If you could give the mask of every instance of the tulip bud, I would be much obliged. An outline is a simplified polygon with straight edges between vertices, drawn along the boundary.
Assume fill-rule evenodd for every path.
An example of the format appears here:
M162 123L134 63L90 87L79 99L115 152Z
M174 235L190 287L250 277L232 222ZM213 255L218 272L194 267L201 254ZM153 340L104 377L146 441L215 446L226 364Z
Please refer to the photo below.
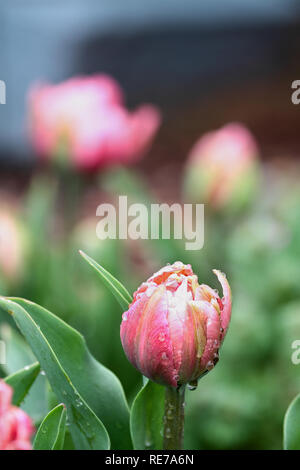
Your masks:
M0 450L31 450L32 446L30 440L31 436L34 432L34 428L31 420L25 412L19 408L11 405L12 393L12 388L5 383L4 381L0 380Z
M223 288L224 296L222 300L216 291L204 284L199 285L197 276L193 272L190 265L185 265L179 261L163 268L152 276L135 292L133 301L128 311L123 314L121 326L121 339L124 350L129 360L143 375L160 384L175 387L188 383L194 383L201 376L214 367L218 360L218 352L227 330L231 314L231 294L230 287L226 278L220 271L214 270Z
M88 171L96 169L105 165L129 163L141 157L150 144L160 124L160 113L156 107L149 105L143 105L133 112L128 111L124 104L122 91L113 78L105 75L96 75L91 77L76 77L56 85L46 84L34 86L29 95L29 107L30 137L38 155L46 159L53 159L66 166Z
M206 203L215 210L226 208L234 210L244 207L254 197L259 177L258 158L258 149L252 134L243 126L236 123L231 123L218 130L206 134L200 138L193 148L188 158L184 189L186 198L194 202Z

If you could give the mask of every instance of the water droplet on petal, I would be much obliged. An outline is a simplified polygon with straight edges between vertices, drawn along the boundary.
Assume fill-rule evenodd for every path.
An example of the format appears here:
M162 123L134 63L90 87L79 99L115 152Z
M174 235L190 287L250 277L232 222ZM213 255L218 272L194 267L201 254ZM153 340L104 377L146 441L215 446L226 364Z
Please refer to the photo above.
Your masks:
M191 381L188 385L188 389L191 391L192 391L196 390L198 385L198 381L196 379L195 381Z
M165 338L165 334L164 333L160 333L158 337L159 341L164 342Z
M213 361L208 361L206 365L206 369L209 370L213 369L214 365Z

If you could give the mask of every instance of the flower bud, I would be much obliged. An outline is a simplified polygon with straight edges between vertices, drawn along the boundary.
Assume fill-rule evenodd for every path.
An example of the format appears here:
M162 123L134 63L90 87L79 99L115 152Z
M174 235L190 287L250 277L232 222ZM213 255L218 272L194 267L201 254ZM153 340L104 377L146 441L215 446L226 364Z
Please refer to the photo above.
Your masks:
M156 107L149 105L143 105L133 112L128 111L124 104L122 91L113 78L105 75L95 75L90 77L75 77L57 85L45 84L35 86L31 91L29 97L29 107L30 135L34 148L40 156L48 160L54 159L66 166L88 171L93 170L105 165L129 163L141 157L151 142L160 124L160 113Z
M259 178L258 157L259 152L255 141L250 132L243 126L237 123L231 123L218 130L206 134L200 138L193 148L188 158L184 189L186 198L194 202L206 203L215 210L226 208L233 210L243 207L253 199Z
M121 326L121 339L124 350L129 360L143 375L160 384L175 387L184 384L194 382L205 373L214 367L218 360L218 352L227 330L231 314L231 294L230 287L226 278L220 271L214 270L223 288L224 297L221 299L216 291L204 284L199 285L197 276L193 272L190 265L185 265L179 261L163 268L152 276L135 292L133 301L128 311L123 314Z
M0 380L0 450L31 450L32 446L30 440L31 436L34 432L34 428L31 420L25 412L19 408L11 405L12 394L13 392L11 387L7 385L4 381Z

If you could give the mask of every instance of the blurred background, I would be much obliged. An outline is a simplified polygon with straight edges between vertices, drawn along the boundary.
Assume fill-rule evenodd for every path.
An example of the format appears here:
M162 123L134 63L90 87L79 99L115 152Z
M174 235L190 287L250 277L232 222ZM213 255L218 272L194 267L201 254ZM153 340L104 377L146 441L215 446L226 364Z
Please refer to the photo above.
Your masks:
M44 306L82 332L93 354L119 376L130 403L141 385L140 377L124 356L119 337L121 313L118 305L78 255L78 249L83 249L117 277L132 291L163 264L179 259L192 265L201 282L216 285L210 270L217 267L226 272L232 288L234 301L232 324L221 353L221 365L202 380L197 390L187 394L186 449L274 449L282 447L282 420L289 402L300 390L299 368L291 362L292 342L300 337L300 268L299 107L291 102L291 83L299 78L300 7L296 0L245 1L231 0L142 2L135 0L72 1L2 0L0 8L0 79L6 83L6 103L0 106L0 294L25 297ZM178 240L99 240L96 236L96 207L103 202L115 202L119 194L127 194L131 202L205 202L205 247L198 252L186 251ZM31 354L8 318L3 313L0 317L0 336L7 343L7 362L0 370L2 377L33 361ZM41 376L23 405L38 423L47 407L45 377ZM240 123L222 134L210 133L233 122ZM209 142L196 144L209 131Z

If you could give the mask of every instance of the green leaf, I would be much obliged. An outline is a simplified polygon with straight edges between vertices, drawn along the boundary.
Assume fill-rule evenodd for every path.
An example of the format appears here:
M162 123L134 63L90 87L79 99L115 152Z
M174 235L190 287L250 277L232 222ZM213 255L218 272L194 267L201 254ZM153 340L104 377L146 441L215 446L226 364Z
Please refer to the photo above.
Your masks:
M64 443L65 434L66 418L66 409L64 404L60 404L50 411L41 424L36 434L33 446L33 450L62 450Z
M133 403L131 412L130 425L132 438L135 450L161 450L163 443L162 431L163 427L164 406L165 396L165 388L149 380L137 395Z
M14 391L13 395L13 399L12 401L15 406L20 406L39 373L40 371L40 366L38 361L30 366L26 366L22 369L9 376L5 378L5 382L12 387Z
M19 333L8 324L3 324L0 328L0 333L1 339L6 343L6 363L3 367L6 376L11 375L26 367L30 366L37 361L37 360L30 348ZM47 380L45 376L41 374L39 374L34 382L25 398L24 402L21 404L21 408L32 418L35 423L39 424L49 410L46 393L47 387Z
M300 450L300 395L299 393L293 401L292 401L287 410L284 418L283 441L283 445L285 450Z
M66 404L70 427L70 431L76 448L83 448L104 449L109 447L109 440L105 428L108 432L114 449L131 449L129 426L129 412L122 386L114 374L95 360L88 350L85 341L79 333L57 317L45 309L31 302L22 299L12 298L0 298L0 306L13 315L14 320L32 349L47 377L55 395L59 401Z
M50 362L51 368L43 356L50 350L54 356L59 366L58 370L62 369L66 375L68 384L72 385L107 429L114 449L132 449L129 427L129 410L121 383L113 373L101 364L91 355L81 334L72 328L63 321L44 308L26 300L14 298L8 299L0 297L0 306L11 312L15 321L31 347L46 374L52 388L58 400L66 404L68 413L69 409L64 393L62 393L64 380L61 385L57 385L56 375L57 363L54 368ZM34 324L34 336L27 331L31 324Z
M0 338L4 341L6 348L6 361L3 366L6 373L6 375L10 375L22 369L26 366L31 365L36 361L36 359L30 348L23 338L16 329L7 323L0 324Z
M129 305L133 301L132 297L124 286L106 270L90 257L82 251L79 251L80 255L96 270L103 282L109 289L115 297L121 306L123 310L127 310Z

